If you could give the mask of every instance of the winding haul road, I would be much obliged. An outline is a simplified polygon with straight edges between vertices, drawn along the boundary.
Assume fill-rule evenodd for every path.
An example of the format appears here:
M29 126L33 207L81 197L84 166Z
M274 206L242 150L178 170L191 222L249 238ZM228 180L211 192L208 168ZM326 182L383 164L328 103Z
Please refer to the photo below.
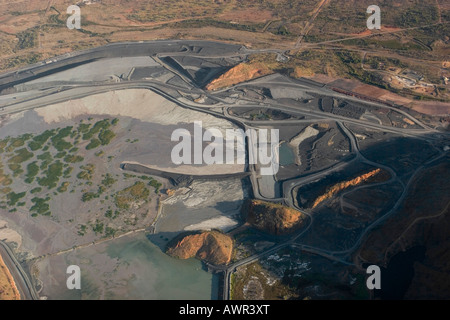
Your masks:
M236 268L256 261L262 257L273 253L286 246L292 246L304 251L316 254L337 262L353 265L348 259L350 254L360 246L368 232L395 212L402 203L413 179L423 167L418 168L406 186L391 168L366 159L360 152L358 142L353 133L348 129L347 124L355 124L366 128L429 140L439 140L442 134L430 128L403 111L396 110L422 128L420 129L402 129L317 111L291 107L272 101L262 105L258 102L243 104L226 102L218 96L225 91L206 92L182 72L160 58L167 56L193 56L201 58L227 58L234 57L238 60L255 51L243 47L203 41L175 41L170 40L146 42L113 44L77 53L69 54L16 71L0 75L0 91L14 85L22 84L81 65L94 61L117 57L152 56L163 68L178 76L187 84L186 88L152 79L114 83L66 83L60 86L52 84L30 93L19 93L0 98L0 115L15 113L108 91L141 88L149 89L159 94L185 108L203 112L229 120L244 130L259 125L279 126L306 123L313 120L295 120L263 122L243 119L229 114L228 108L236 106L240 108L256 108L267 107L294 115L308 116L320 120L334 120L350 141L352 157L323 170L303 177L295 177L282 183L283 199L267 199L260 194L257 181L257 173L254 166L249 165L249 173L255 198L272 201L283 201L288 205L302 212L308 217L306 226L288 240L258 254L246 258L227 266L208 266L212 270L225 273L223 299L229 299L229 290L230 276ZM355 242L352 247L342 251L330 251L294 242L301 236L306 233L314 222L313 215L296 206L294 189L303 184L320 179L331 173L339 170L353 161L363 162L384 169L391 174L391 180L399 181L403 187L402 193L390 211L369 225ZM254 85L262 84L274 87L288 87L332 97L356 101L360 100L337 93L318 85L312 85L310 81L285 80L281 84L279 76L267 76L250 82ZM26 273L17 261L9 247L0 241L0 252L6 260L24 299L39 299ZM213 111L210 105L198 104L182 96L205 95L217 102ZM364 103L383 108L393 109L384 105L364 101ZM234 86L232 90L248 85L245 83ZM437 158L446 155L441 152ZM217 111L221 107L223 112Z

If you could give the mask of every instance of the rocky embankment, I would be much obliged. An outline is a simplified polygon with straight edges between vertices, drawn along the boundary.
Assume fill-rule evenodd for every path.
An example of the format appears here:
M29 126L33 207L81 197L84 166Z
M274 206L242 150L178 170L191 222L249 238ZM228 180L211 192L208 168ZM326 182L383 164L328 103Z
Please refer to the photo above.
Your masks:
M166 251L167 254L173 257L181 259L188 259L194 257L206 262L217 265L225 265L229 263L231 259L233 248L233 240L227 235L217 231L206 231L198 234L191 234L175 240L169 245Z
M317 207L320 203L332 197L336 194L343 190L344 190L350 187L357 186L363 183L379 174L382 170L378 168L376 169L371 171L367 173L357 177L351 180L342 182L334 185L327 190L326 193L318 197L314 202L312 206L313 209Z
M212 91L228 87L247 81L266 75L273 72L264 64L259 62L254 62L252 63L242 63L232 68L220 76L209 83L206 87L207 90Z
M254 227L258 229L274 235L281 235L288 234L296 230L302 226L306 216L297 210L287 207L283 205L259 200L248 200L244 206L243 205L242 213L246 221Z

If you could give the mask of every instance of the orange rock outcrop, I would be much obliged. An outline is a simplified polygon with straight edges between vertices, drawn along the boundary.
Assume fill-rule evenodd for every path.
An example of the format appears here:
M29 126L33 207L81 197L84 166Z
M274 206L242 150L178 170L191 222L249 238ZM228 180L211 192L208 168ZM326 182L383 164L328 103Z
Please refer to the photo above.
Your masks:
M320 203L330 198L339 192L347 188L354 186L356 186L366 181L381 172L381 168L378 168L360 176L348 181L343 182L336 184L329 188L327 192L316 199L312 207L313 208L317 207Z
M265 64L258 62L254 62L252 63L242 63L232 68L220 76L209 83L206 87L207 90L212 91L228 87L247 81L263 76L268 74L273 73Z
M166 252L169 255L181 259L187 259L195 257L203 261L218 265L225 265L229 263L231 259L233 247L233 240L227 235L217 231L207 231L199 234L188 235L177 241L175 245L169 247Z
M305 218L304 214L296 210L283 205L259 200L249 200L243 208L243 213L246 217L247 222L258 229L275 235L281 235L290 233L301 227Z

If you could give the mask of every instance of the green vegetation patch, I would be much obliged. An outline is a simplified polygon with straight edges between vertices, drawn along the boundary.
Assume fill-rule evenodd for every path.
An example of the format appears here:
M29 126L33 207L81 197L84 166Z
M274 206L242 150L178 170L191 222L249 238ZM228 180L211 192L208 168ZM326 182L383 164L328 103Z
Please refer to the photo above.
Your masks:
M4 173L3 168L2 162L0 160L0 184L2 184L4 186L10 185L12 183L12 179L10 179L10 176Z
M89 165L81 166L82 171L79 172L77 176L77 178L85 180L89 180L88 181L92 179L92 175L94 174L95 166L92 164L87 164Z
M17 193L13 192L11 192L7 194L7 204L10 206L15 206L19 200L23 198L26 194L26 192Z
M50 138L55 134L55 130L54 129L52 130L47 130L41 134L37 136L34 137L28 144L28 145L32 151L36 151L42 148L43 146L48 140Z
M114 237L117 231L117 230L111 227L106 227L105 230L105 236L108 237Z
M38 32L37 28L30 28L28 29L23 31L16 34L16 36L18 40L16 47L16 49L21 50L35 47L36 46L37 38L37 32Z
M438 10L436 6L428 5L423 5L415 7L409 7L406 11L399 15L398 14L395 21L397 25L401 27L410 28L416 26L424 26L432 24L437 22L439 14L438 15Z
M53 160L53 158L50 153L50 152L47 151L37 156L37 159L41 160L40 170L45 170L48 166Z
M38 166L36 161L32 162L27 165L27 172L25 182L30 184L31 183L34 181L35 176L37 176L39 172L39 166Z
M88 133L90 128L91 124L87 123L80 123L77 129L77 132L83 134L84 134Z
M86 147L86 150L89 150L94 149L101 145L101 141L98 139L97 138L93 138L90 142Z
M142 181L138 181L134 185L124 189L118 192L115 196L115 202L116 206L120 209L129 209L131 204L138 201L148 201L149 194L149 190Z
M64 159L65 162L68 163L76 163L81 162L85 159L81 156L77 155L67 155Z
M96 234L100 233L100 234L104 232L104 223L101 222L97 220L95 224L95 225L92 226L92 228L95 233Z
M158 193L162 185L163 184L154 179L153 179L147 184L150 186L154 187L155 189L155 193Z
M104 177L104 178L101 183L103 183L101 184L107 188L111 187L117 180L113 178L114 177L110 174L108 172Z
M98 136L100 141L103 146L108 145L115 136L115 134L113 131L106 129L100 132Z
M63 182L57 189L58 192L63 193L67 191L68 187L71 184L68 182Z
M42 188L40 187L35 187L37 188L33 188L30 192L32 194L38 193L42 191Z
M95 135L99 133L102 129L105 130L109 128L111 124L110 124L109 120L105 119L95 123L93 127L87 132L84 134L83 135L83 140L89 140L93 138L94 136Z
M86 225L79 225L78 235L83 236L86 234L87 229Z
M151 177L142 175L142 176L139 177L140 179L149 181L148 184L148 186L151 186L155 188L155 193L158 193L162 185L163 184L159 182L155 179Z
M99 197L98 194L97 194L93 192L87 192L82 195L82 200L83 202L87 202Z
M37 216L37 214L46 215L50 215L50 207L48 203L47 203L50 199L50 197L42 198L35 197L31 200L34 204L30 209L31 213L33 211L32 216Z
M120 211L116 210L114 212L110 209L108 209L105 213L105 217L112 219L116 219L120 214Z
M10 163L21 163L26 161L32 158L34 155L33 153L28 151L26 148L24 148L20 149L15 151L16 155L12 157L7 161Z
M69 136L72 132L73 126L69 126L59 130L57 134L51 138L54 148L60 152L66 150L73 148L73 145L69 142L64 139Z
M8 138L0 140L0 153L3 153L4 152L4 148L8 145L9 139L10 138Z
M16 177L23 173L23 171L21 165L16 163L12 163L8 164L8 166L13 173L13 177Z
M59 180L62 175L63 169L63 163L58 160L57 161L49 165L48 169L44 172L45 177L39 178L38 177L38 182L40 186L47 186L48 189L52 189L52 188L56 187Z
M73 167L70 167L70 166L66 168L63 173L63 177L66 179L70 178L70 175L73 170Z
M109 144L115 136L115 133L111 130L109 130L110 126L118 123L118 119L114 119L110 122L108 119L104 119L95 123L90 129L88 124L81 123L78 128L78 132L83 133L82 139L86 141L90 139L90 143L86 147L87 151L88 150L94 149L101 145L105 146Z
M104 151L101 150L97 152L96 151L95 156L100 157L104 155Z
M10 143L8 147L9 148L8 151L10 152L16 148L23 147L26 141L30 139L32 135L30 134L25 134L18 137L10 139Z
M55 156L55 158L56 158L60 159L65 157L67 154L67 152L65 151L60 151L62 152L58 152Z

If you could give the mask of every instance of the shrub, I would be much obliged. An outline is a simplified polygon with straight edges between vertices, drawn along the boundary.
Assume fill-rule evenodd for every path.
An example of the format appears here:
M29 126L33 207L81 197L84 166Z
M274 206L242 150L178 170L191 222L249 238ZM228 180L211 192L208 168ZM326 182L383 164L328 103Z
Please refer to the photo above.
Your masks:
M73 146L72 144L64 140L67 137L72 133L73 126L69 126L59 130L57 134L51 138L53 145L59 152L63 151L67 149L71 149Z
M31 183L33 182L35 177L39 172L39 166L38 166L36 161L33 162L28 164L27 167L27 172L25 182L27 183Z
M108 145L115 136L114 132L113 132L110 130L102 130L99 134L98 136L100 141L102 145Z
M102 183L102 185L108 188L112 186L117 180L113 178L111 174L107 173L101 183Z
M131 203L139 200L143 200L148 201L149 193L149 189L145 187L145 184L140 181L134 184L134 185L124 189L118 192L115 196L115 202L116 206L120 209L129 209Z
M34 137L32 141L30 141L28 145L32 151L35 151L41 149L43 145L47 142L49 138L53 136L55 132L55 130L46 130L45 132L39 135Z
M97 194L96 194L92 192L87 192L82 195L82 201L85 202L91 201L92 199L97 198L98 198Z
M26 192L17 193L13 192L10 192L7 196L7 204L10 206L15 206L18 201L26 195Z
M109 237L113 237L116 233L116 230L110 227L106 227L105 230L105 236Z
M86 150L90 150L96 148L101 145L101 141L99 139L93 138L90 142L86 147Z
M9 167L12 172L13 170L13 176L16 177L20 175L23 171L21 165L16 163L12 163L8 164L8 168Z
M104 231L104 224L98 221L95 222L97 223L93 226L93 230L96 234L99 233L103 233Z
M68 178L70 178L70 175L73 170L73 167L67 167L64 171L63 173L63 177L67 179Z
M37 193L42 191L42 188L41 187L37 187L33 189L29 192L32 194Z
M67 155L64 159L65 162L68 163L76 163L81 162L85 159L83 157L76 155Z
M30 159L34 156L34 154L30 152L25 148L23 148L15 151L16 155L10 158L8 162L11 163L21 163L26 161Z
M35 197L32 199L31 200L34 204L30 209L30 211L32 211L37 214L46 215L50 215L50 211L49 210L50 208L48 203L46 202L50 200L50 198L48 197L44 199L42 198Z
M50 153L50 152L47 151L42 154L37 156L37 159L42 160L40 167L41 170L43 170L47 168L49 164L53 161L53 159Z
M103 129L104 130L108 129L110 125L109 121L106 119L104 120L98 121L98 122L94 124L94 125L88 132L83 135L83 140L88 140L92 139L93 136L98 133Z
M40 186L47 186L48 189L52 189L52 188L56 187L60 177L62 176L63 164L58 160L50 165L46 171L44 172L45 176L42 178L38 178L38 182Z
M71 184L68 182L63 182L59 188L56 190L61 193L66 192L68 187Z

